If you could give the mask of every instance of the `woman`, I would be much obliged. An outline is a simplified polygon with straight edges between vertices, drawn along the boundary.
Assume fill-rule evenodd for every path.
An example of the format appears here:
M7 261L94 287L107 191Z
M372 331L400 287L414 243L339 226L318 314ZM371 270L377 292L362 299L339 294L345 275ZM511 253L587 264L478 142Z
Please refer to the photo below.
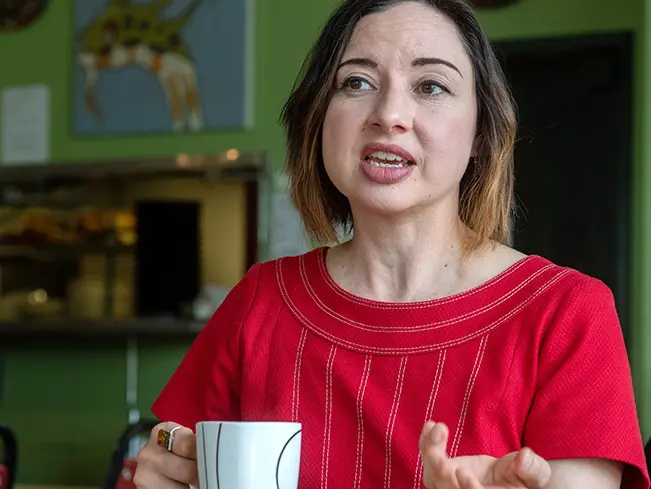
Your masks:
M254 266L234 289L199 336L152 409L163 422L141 454L135 483L142 488L180 488L197 481L193 428L199 420L300 420L304 427L300 488L306 489L330 487L459 489L504 488L642 489L649 487L626 353L611 293L601 282L536 256L525 256L507 246L513 183L512 154L516 127L514 109L503 74L466 0L346 0L328 21L282 114L288 135L288 166L292 195L311 237L322 242L336 240L338 230L354 224L354 237L345 243ZM158 433L179 426L171 452L155 444Z

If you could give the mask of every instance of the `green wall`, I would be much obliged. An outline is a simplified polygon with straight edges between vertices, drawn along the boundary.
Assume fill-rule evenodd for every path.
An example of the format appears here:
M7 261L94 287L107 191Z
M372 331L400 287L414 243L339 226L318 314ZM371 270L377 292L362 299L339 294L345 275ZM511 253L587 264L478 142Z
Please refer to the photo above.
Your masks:
M0 36L0 89L5 86L44 82L52 88L52 159L57 162L81 161L140 156L173 155L180 152L203 153L221 152L231 148L269 151L277 163L282 159L283 137L276 118L291 87L307 47L334 3L291 0L255 0L255 96L254 129L249 132L153 137L129 137L107 140L76 140L69 131L71 110L70 85L74 71L71 52L73 0L53 0L45 17L30 29L17 34ZM0 400L0 422L14 426L22 442L19 481L25 483L99 484L108 465L111 451L120 431L127 423L125 395L126 381L126 355L124 341L92 341L61 342L55 345L33 346L0 343L0 351L5 360L6 372L4 391ZM140 403L145 416L149 406L180 359L190 342L159 341L141 344L140 361Z
M641 0L625 0L618 2L603 0L521 0L513 6L503 9L483 10L479 16L481 22L491 39L517 38L531 38L626 30L637 30L640 24Z
M14 84L47 83L52 89L53 119L52 159L57 162L79 161L138 156L172 155L180 152L213 153L232 148L269 151L277 164L281 161L283 152L282 134L276 122L282 104L291 87L304 55L334 3L297 0L255 0L255 126L250 132L154 137L133 137L104 140L77 140L69 134L71 101L69 95L73 68L70 50L73 0L55 0L44 18L31 29L14 35L0 36L0 88ZM0 421L15 427L22 442L19 481L26 483L100 484L114 443L127 420L125 402L126 370L125 344L118 340L98 341L63 341L53 344L0 344L6 367L5 387L0 402ZM627 0L618 6L611 0L522 0L521 4L500 11L481 13L481 19L493 39L545 36L618 30L640 31L645 22L642 17L643 0ZM144 413L181 357L188 343L158 341L141 344L140 365L140 402ZM634 266L637 298L650 289L651 259L645 249L651 247L651 231L646 224L639 229L635 242L639 266ZM648 169L642 162L651 160L651 147L643 143L640 127L651 117L651 104L642 97L640 80L636 99L650 108L637 114L638 142L637 170L647 188L645 200L650 198ZM636 326L648 323L651 316L651 302L638 300L635 309ZM639 194L637 220L643 222L641 209L651 209L651 202L643 200L642 185L638 185ZM638 354L633 360L637 380L649 370ZM648 386L636 382L644 407L649 406ZM649 80L651 67L645 65L644 79ZM650 344L647 338L640 336L638 344Z

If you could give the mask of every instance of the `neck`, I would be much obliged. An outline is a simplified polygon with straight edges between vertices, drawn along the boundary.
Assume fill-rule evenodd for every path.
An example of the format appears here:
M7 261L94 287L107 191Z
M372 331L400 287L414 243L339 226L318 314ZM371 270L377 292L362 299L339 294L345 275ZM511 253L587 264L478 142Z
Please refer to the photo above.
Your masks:
M365 215L361 212L354 213L355 229L353 239L339 247L328 260L329 268L335 280L354 294L371 299L396 302L419 301L446 296L459 289L464 276L464 261L462 257L462 244L469 231L460 220L456 212L444 212L440 210L420 213L406 218Z

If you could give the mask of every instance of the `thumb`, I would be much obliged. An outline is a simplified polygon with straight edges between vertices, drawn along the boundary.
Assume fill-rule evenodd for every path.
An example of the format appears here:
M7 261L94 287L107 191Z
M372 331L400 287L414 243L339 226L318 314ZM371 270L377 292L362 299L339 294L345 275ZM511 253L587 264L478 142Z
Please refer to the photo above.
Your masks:
M518 452L514 461L514 471L516 475L528 489L541 489L548 483L551 477L551 467L548 461L547 461L528 448L524 448Z

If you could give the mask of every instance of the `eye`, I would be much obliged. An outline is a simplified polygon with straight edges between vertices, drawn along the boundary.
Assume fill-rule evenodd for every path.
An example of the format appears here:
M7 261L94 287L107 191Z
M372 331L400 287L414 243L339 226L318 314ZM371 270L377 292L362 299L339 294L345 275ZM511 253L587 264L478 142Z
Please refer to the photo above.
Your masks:
M373 89L372 85L366 80L360 77L350 77L346 79L342 84L342 88L347 89L353 91L364 91Z
M432 96L439 95L447 91L447 90L438 83L433 81L426 81L421 83L419 87L421 93Z

